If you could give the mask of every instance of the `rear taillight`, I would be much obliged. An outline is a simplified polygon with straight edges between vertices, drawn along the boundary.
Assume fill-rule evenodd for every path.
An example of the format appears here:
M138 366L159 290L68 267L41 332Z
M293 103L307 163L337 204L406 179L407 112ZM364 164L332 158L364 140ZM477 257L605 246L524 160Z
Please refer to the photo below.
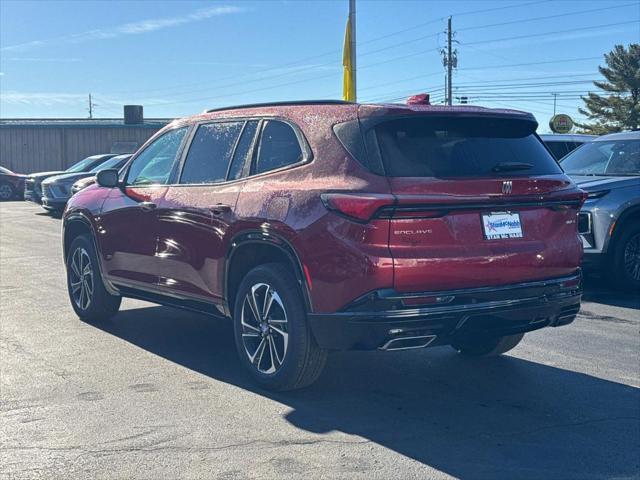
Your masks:
M355 194L339 193L326 193L321 195L322 202L328 210L334 211L354 220L362 222L366 222L375 216L376 213L385 207L393 206L395 202L395 197L390 194L379 194L359 193Z
M448 210L435 209L431 209L427 207L401 206L396 206L392 207L385 207L376 215L380 218L401 219L415 219L438 218L442 217L448 213Z

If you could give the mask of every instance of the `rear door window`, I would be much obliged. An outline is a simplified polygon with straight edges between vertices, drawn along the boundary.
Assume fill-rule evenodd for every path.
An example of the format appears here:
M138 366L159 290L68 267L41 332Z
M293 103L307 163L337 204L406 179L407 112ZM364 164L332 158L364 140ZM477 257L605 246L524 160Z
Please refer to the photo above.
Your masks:
M286 123L275 120L267 120L262 130L258 153L252 173L257 174L266 172L294 164L300 162L303 158L303 152L296 134L291 126Z
M185 161L180 181L181 184L201 184L216 183L225 181L232 155L239 136L243 126L243 122L220 122L200 125L191 143Z
M546 175L562 173L561 169L534 133L535 123L515 119L497 119L473 117L459 118L420 117L391 120L374 127L386 174L393 177L441 177L445 178L478 177Z

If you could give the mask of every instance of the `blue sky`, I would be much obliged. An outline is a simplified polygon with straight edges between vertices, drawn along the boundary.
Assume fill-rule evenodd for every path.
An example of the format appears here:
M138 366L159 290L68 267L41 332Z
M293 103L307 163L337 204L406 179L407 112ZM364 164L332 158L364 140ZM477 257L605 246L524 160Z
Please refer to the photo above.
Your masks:
M179 117L222 105L291 99L341 98L341 52L348 6L348 0L324 1L23 1L1 0L0 5L0 115L4 117L87 117L87 94L93 93L96 117L120 117L122 103L144 104L146 117ZM436 102L442 98L444 71L439 51L445 44L446 17L452 14L458 53L458 69L454 76L455 96L468 96L472 103L490 106L515 107L533 112L544 127L553 111L553 93L557 93L557 111L578 117L579 95L590 91L603 55L616 44L640 43L640 0L576 1L543 0L493 1L357 1L358 95L360 101L401 100L410 93L430 92Z

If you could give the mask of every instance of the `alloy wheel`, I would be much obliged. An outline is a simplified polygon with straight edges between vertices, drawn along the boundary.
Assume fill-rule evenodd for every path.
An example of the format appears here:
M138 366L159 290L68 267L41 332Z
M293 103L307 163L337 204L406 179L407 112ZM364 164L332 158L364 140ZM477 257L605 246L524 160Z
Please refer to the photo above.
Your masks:
M13 192L12 187L6 184L2 184L4 185L0 185L0 199L3 200L8 200L12 198Z
M87 310L91 303L93 297L94 287L94 275L89 254L84 248L78 247L73 253L71 258L70 273L70 281L72 296L75 303L81 310Z
M266 374L275 374L283 364L288 348L288 324L286 310L279 293L266 283L258 283L253 285L243 300L241 312L241 331L244 348L250 362L259 372Z
M640 282L640 233L638 233L630 238L625 247L624 254L624 267L628 275L633 279Z

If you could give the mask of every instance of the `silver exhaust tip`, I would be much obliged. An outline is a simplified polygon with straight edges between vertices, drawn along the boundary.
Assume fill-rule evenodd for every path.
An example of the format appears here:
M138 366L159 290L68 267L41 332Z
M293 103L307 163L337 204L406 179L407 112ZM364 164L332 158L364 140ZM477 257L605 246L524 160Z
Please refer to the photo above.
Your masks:
M383 346L379 347L379 350L388 351L392 351L412 349L422 348L426 347L436 339L436 335L428 335L424 336L411 336L394 338L386 342Z

